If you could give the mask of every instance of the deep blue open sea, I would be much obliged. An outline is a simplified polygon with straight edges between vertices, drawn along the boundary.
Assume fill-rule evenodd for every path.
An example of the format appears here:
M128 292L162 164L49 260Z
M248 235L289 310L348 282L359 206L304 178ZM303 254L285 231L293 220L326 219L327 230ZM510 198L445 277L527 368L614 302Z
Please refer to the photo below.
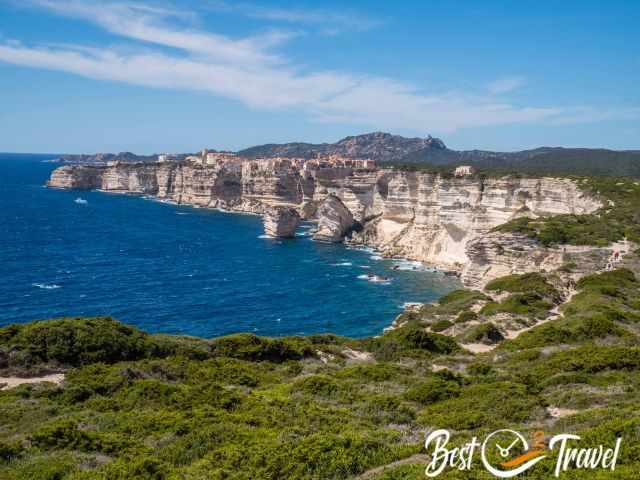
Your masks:
M260 217L170 205L139 197L95 192L60 191L42 187L55 164L42 162L54 156L0 154L0 325L65 316L108 315L151 332L177 333L208 337L246 330L264 335L281 335L329 332L352 336L379 334L401 310L404 302L428 302L457 287L457 279L392 260L383 260L370 252L314 242L306 235L290 240L263 239ZM392 278L388 284L370 282L362 276L371 273ZM391 268L400 263L404 271ZM79 197L88 203L75 203ZM300 227L301 236L309 230Z

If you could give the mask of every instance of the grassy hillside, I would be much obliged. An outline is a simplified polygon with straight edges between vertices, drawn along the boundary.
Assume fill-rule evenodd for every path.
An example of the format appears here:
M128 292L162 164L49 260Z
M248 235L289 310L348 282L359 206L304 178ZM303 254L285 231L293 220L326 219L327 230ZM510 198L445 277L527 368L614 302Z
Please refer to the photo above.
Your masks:
M620 151L601 149L573 148L553 148L543 147L538 149L512 152L495 152L475 150L464 151L424 149L393 160L398 164L438 167L451 167L455 165L466 164L473 165L480 170L504 174L515 173L533 175L564 175L640 177L640 150Z
M578 294L562 308L565 317L534 328L516 339L504 341L492 352L475 356L462 348L453 338L424 330L425 322L443 315L459 317L476 301L488 302L494 294L520 295L525 290L553 299L557 292L541 276L507 277L493 283L487 292L460 291L447 295L436 305L402 319L404 326L380 337L356 340L329 335L272 339L243 334L211 339L146 334L109 318L62 319L0 328L0 368L3 375L65 371L67 379L59 386L51 384L24 385L0 392L0 479L344 479L349 478L424 479L424 434L438 427L452 430L456 444L498 428L515 427L525 434L542 428L548 435L564 431L583 435L582 446L609 445L620 435L625 439L615 476L598 470L563 473L563 478L636 478L640 467L640 284L631 271L623 269L587 277L577 284ZM472 473L449 470L438 479L490 478L476 461ZM554 462L546 460L526 473L528 479L550 479ZM385 472L373 468L398 464ZM407 464L392 463L407 458Z

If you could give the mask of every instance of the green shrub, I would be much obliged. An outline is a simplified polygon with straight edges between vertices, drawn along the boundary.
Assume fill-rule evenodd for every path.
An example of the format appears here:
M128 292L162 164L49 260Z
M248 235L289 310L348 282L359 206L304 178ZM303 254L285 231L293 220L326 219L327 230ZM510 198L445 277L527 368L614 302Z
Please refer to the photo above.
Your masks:
M419 312L422 316L437 315L456 315L463 310L467 310L479 301L483 301L489 298L481 292L476 290L466 290L462 289L453 291L440 298L437 305L424 305Z
M439 305L445 305L453 303L467 302L471 301L484 300L487 298L482 292L475 290L467 290L462 289L458 290L455 290L445 295L438 300Z
M237 334L220 337L212 341L212 354L219 356L224 356L254 361L265 361L282 362L288 360L296 360L304 357L313 355L314 351L311 343L308 339L300 337L291 337L277 338L273 339L264 337L259 337L253 334Z
M460 383L445 379L441 377L435 376L408 389L405 393L404 397L409 400L426 405L458 396L460 393Z
M21 455L24 450L22 446L17 442L6 442L0 441L0 463L8 462L17 458Z
M44 426L39 430L33 433L30 439L33 445L45 449L65 449L81 451L95 451L116 452L125 446L124 442L113 437L106 436L102 436L95 432L81 430L76 423L70 420L62 420Z
M455 321L456 324L461 324L469 322L478 319L478 314L473 311L469 310L465 311L464 311L459 314Z
M98 318L71 318L34 322L30 324L13 325L0 329L0 350L15 350L25 353L20 358L26 365L51 362L75 366L99 362L110 363L126 360L134 360L147 357L151 345L147 335L132 327L123 324L108 317Z
M541 297L557 298L559 294L556 288L549 284L542 274L535 272L517 275L519 274L510 275L492 280L487 284L485 288L490 291L531 294L536 294Z
M525 316L535 318L545 318L552 307L553 309L553 304L545 299L537 293L517 293L511 295L501 302L491 302L487 304L480 310L480 314L486 316L490 316L502 313Z
M325 397L331 397L336 394L339 385L331 378L325 375L311 375L313 376L306 377L296 382L294 386L295 390L314 395Z
M445 330L453 325L453 322L443 319L437 321L430 325L431 330L434 332L440 332Z
M577 286L577 290L587 290L591 291L602 292L609 295L612 290L616 292L621 288L631 288L637 286L637 281L633 272L625 268L622 268L614 270L586 276L578 281Z
M448 354L460 349L457 343L450 337L435 333L427 332L423 326L417 322L412 322L404 326L386 333L380 337L370 339L364 344L382 360L388 360L395 359L403 355Z
M605 317L596 315L592 317L558 320L534 327L515 338L504 343L502 347L512 350L547 346L552 345L577 343L594 340L610 336L615 337L621 337L630 336L629 332L618 326L612 321Z
M498 328L491 322L487 322L475 326L464 334L463 338L466 343L484 343L493 344L504 340L504 337Z
M524 386L511 382L493 382L489 383L471 385L462 390L459 395L427 406L419 415L419 421L434 428L445 428L455 430L466 430L480 427L485 429L504 428L505 423L514 422L525 422L540 415L543 401L535 395L529 394Z
M369 363L371 364L366 364L347 367L341 370L336 375L341 378L349 378L364 382L382 382L401 377L411 373L411 370L395 364L389 363Z

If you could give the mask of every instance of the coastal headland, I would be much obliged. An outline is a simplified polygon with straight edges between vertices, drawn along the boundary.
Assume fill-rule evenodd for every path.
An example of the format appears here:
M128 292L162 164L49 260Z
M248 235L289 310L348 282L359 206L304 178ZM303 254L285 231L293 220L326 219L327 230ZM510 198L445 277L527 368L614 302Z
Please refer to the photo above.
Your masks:
M85 190L90 189L151 196L163 201L221 210L265 215L268 222L266 232L290 237L298 218L318 222L315 239L374 247L386 256L406 258L459 274L467 287L478 287L502 275L558 268L571 255L591 255L583 248L557 248L540 246L514 234L492 232L496 227L519 218L538 218L563 214L577 215L590 214L602 206L601 200L581 187L575 179L553 177L513 176L488 176L476 173L471 167L441 172L405 171L401 169L379 166L371 159L356 159L337 155L321 156L313 159L276 157L252 159L233 154L205 152L179 160L162 157L156 162L134 163L116 161L103 165L65 165L54 170L48 183L49 187ZM499 252L491 247L497 244L504 246Z

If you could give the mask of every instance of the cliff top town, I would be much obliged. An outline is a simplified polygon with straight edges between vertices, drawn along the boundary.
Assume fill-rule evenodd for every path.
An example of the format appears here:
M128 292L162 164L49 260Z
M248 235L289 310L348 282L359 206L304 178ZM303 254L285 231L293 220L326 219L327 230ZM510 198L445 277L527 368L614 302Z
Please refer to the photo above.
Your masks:
M216 167L224 167L232 169L241 169L242 163L253 162L274 165L274 166L293 167L306 170L314 170L328 168L376 169L376 164L374 160L368 159L351 158L336 154L320 155L310 159L306 158L286 157L279 156L251 158L231 152L221 152L211 151L204 149L197 155L190 155L185 158L185 162L190 162L196 165ZM168 154L162 154L158 156L158 162L163 163L171 161L178 161L179 156Z
M540 174L614 175L640 177L640 150L617 151L602 149L545 147L511 152L501 152L482 150L456 150L448 148L442 140L429 135L424 138L409 138L382 132L374 132L345 138L333 143L314 144L299 142L280 144L267 144L248 148L235 152L218 152L214 150L207 150L197 154L171 153L147 155L137 155L130 152L71 155L61 155L58 161L68 164L91 164L102 165L115 161L131 163L163 161L179 161L189 158L203 163L238 157L250 159L269 158L281 158L294 159L301 164L303 160L327 161L355 159L370 160L379 166L390 165L401 165L419 168L425 166L452 168L462 165L469 165L479 170L494 170Z

